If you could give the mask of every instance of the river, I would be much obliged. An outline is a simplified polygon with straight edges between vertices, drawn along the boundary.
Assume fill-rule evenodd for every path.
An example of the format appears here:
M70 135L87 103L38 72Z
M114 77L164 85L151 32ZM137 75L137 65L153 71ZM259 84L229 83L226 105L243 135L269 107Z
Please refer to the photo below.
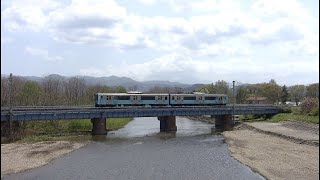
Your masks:
M222 135L214 133L213 125L203 122L195 121L182 117L177 117L177 123L178 131L175 133L160 133L160 123L157 118L150 117L146 118L136 118L120 130L109 132L107 136L95 136L89 144L75 151L53 161L47 165L42 167L15 174L5 176L1 179L121 179L136 179L140 180L147 179L182 179L184 180L191 179L265 179L246 166L240 163L231 157L227 146Z

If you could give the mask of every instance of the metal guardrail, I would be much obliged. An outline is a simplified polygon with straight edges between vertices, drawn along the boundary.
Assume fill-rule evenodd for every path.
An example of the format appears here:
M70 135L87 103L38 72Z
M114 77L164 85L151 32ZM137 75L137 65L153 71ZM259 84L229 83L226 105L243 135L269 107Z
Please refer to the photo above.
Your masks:
M13 108L12 115L12 119L15 121L42 120L67 119L82 119L122 117L145 117L168 116L188 116L211 115L232 115L232 106L228 106L223 107L201 106L169 107L114 107L110 108L86 107L69 107L65 106L37 107L29 108L21 107L17 107ZM235 110L235 114L276 114L282 111L280 107L271 105L271 106L266 105L262 106L250 105L236 105ZM5 121L9 120L10 114L8 110L1 108L1 121Z

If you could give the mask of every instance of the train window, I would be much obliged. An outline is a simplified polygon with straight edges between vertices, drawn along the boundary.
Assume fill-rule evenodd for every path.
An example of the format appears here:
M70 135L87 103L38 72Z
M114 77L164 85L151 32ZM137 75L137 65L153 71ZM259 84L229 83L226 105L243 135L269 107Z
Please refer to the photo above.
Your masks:
M120 100L130 100L130 96L117 96L117 99Z
M172 96L172 100L174 100L174 96Z
M199 97L199 100L202 100L202 97Z
M101 99L103 99L103 96L100 96Z
M216 100L216 97L205 97L205 100Z
M184 100L196 100L196 97L190 97L186 96L185 95Z
M141 100L155 100L155 96L141 96Z
M167 100L167 96L165 96L165 100Z

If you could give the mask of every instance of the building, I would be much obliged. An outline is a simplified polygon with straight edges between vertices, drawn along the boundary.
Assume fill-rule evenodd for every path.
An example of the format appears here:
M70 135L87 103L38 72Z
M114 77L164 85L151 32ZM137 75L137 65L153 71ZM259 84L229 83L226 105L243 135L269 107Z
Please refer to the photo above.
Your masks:
M268 98L264 97L250 97L245 100L247 104L272 104L270 100Z

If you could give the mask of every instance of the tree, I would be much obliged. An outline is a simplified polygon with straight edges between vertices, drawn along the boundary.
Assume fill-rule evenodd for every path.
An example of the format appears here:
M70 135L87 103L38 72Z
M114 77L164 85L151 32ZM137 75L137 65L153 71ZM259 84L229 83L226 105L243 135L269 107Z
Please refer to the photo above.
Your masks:
M236 97L236 102L237 104L241 104L245 102L246 98L250 97L249 96L249 93L247 89L249 87L243 86L240 86L236 87L236 93L235 91Z
M209 85L204 85L198 89L197 88L197 92L202 92L208 94L213 94L215 91L214 85L212 84L207 84Z
M43 105L61 105L65 104L63 96L63 81L61 77L58 77L50 75L45 77L42 83L43 92Z
M37 82L33 81L27 81L23 86L21 90L21 91L18 96L20 100L20 105L29 106L34 106L41 105L41 102L40 102L42 94L42 90L40 86Z
M301 104L301 111L303 114L316 116L319 115L319 99L317 98L313 98L308 97L304 98Z
M282 104L285 104L287 101L289 97L289 95L287 87L284 85L282 88L281 96L281 100Z
M86 85L84 80L77 77L70 77L65 83L65 91L67 103L70 105L77 105L81 104L82 100L84 99L84 95L86 90Z
M227 82L223 80L220 81L219 79L215 84L214 87L214 93L219 94L228 94L229 92L229 87Z
M6 77L1 77L1 107L8 106L9 106L9 87L8 78Z
M290 87L289 86L289 90L291 97L291 99L295 101L296 105L299 105L299 102L304 98L305 94L305 86L303 85L295 85Z
M118 86L114 88L114 92L119 93L126 93L127 91L125 87L121 86Z
M306 87L307 90L306 95L307 97L318 98L319 98L319 83L315 83L313 84L312 84Z
M267 97L272 103L278 103L280 101L281 97L282 90L281 86L278 85L275 80L272 79L268 82L270 83L263 84L263 91L262 89L263 96Z

